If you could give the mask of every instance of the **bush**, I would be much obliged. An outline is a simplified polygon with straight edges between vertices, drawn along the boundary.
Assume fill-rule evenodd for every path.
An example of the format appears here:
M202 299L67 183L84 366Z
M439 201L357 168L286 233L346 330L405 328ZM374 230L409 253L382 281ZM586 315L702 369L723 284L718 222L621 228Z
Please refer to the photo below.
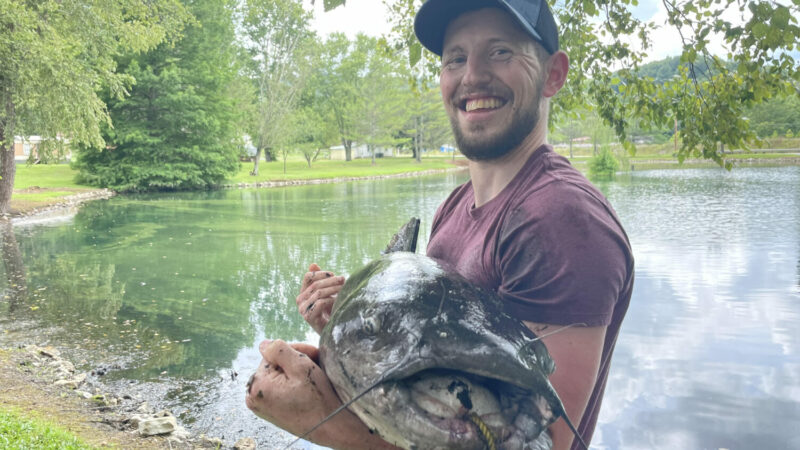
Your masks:
M618 161L608 146L602 146L598 154L593 156L588 162L589 176L593 178L613 178L620 165Z

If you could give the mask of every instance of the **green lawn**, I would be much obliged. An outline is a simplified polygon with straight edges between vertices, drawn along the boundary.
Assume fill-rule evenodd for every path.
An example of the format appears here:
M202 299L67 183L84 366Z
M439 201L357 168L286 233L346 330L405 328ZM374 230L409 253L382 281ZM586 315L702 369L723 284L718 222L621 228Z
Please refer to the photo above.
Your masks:
M243 162L240 171L228 182L235 183L253 183L269 181L340 178L347 177L362 177L393 174L450 168L455 167L450 157L425 157L420 164L410 157L392 158L378 158L373 166L370 159L356 159L348 162L344 161L324 160L315 161L309 169L305 160L297 157L287 159L285 174L283 161L266 162L261 161L259 165L259 174L255 176L249 175L255 165L251 162Z
M77 173L67 164L37 165L18 164L14 182L14 189L19 190L33 187L48 188L89 189L91 186L79 185L74 180Z
M0 448L17 449L90 449L94 448L86 444L74 435L43 419L29 416L25 416L14 410L0 407Z

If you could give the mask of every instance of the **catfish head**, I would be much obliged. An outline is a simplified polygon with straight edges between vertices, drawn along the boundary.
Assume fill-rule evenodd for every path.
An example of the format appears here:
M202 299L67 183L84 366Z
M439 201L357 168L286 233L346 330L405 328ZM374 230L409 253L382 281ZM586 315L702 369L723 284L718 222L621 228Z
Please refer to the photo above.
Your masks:
M390 443L409 449L470 448L550 448L550 440L546 428L564 413L563 406L548 380L554 365L543 343L520 321L503 312L502 303L496 294L476 286L426 256L401 251L386 254L370 263L349 278L338 295L330 320L320 336L320 362L340 398L368 427Z

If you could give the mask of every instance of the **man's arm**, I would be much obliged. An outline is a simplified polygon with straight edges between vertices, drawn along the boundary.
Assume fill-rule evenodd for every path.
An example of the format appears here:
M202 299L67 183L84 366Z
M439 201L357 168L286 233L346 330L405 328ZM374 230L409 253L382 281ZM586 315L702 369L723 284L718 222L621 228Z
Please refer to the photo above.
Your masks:
M259 347L263 359L257 371L249 381L246 398L247 406L260 417L298 436L309 431L339 407L341 403L326 375L317 364L318 349L308 344L290 344L279 340L262 342ZM305 438L320 445L335 448L358 450L381 449L397 449L370 432L354 413L344 409Z
M550 381L563 403L568 416L577 429L582 418L597 379L606 330L605 326L591 327L572 327L559 331L563 326L537 323L526 321L524 323L536 334L542 336L542 341L546 346L556 366L556 371L550 376ZM554 450L568 450L573 442L574 435L563 420L558 420L550 428Z

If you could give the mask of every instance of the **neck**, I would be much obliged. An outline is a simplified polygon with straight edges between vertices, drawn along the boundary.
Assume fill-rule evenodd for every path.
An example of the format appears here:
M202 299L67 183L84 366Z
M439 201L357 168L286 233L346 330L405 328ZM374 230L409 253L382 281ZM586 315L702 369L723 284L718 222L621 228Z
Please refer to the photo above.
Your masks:
M546 115L544 120L540 120L528 136L524 139L522 143L506 155L497 159L485 161L469 161L469 171L475 199L475 207L480 207L498 195L513 179L522 168L534 151L547 142Z

